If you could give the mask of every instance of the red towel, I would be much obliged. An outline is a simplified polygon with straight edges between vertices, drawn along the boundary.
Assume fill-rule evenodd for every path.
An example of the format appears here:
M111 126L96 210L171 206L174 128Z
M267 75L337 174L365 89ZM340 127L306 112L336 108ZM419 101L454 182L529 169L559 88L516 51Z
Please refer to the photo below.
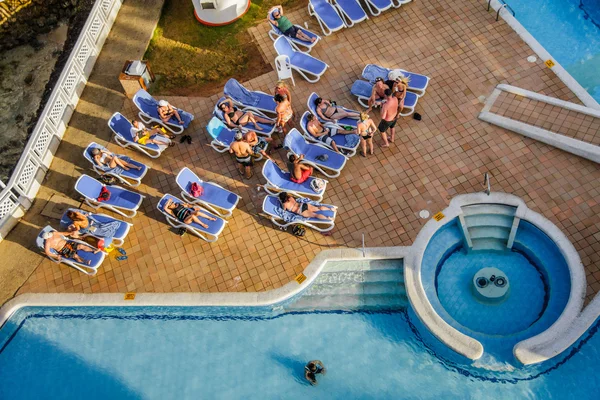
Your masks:
M300 179L295 179L292 175L291 180L292 182L299 183L299 184L304 182L310 177L312 173L312 169L302 170L302 174Z

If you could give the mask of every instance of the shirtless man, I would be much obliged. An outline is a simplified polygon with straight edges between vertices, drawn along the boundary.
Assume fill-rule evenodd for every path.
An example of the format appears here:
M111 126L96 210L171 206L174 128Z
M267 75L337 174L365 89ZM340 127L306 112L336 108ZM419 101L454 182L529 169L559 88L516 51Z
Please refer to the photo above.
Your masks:
M100 250L90 245L79 243L69 239L65 236L71 234L54 231L52 232L47 232L41 237L45 240L44 249L47 256L60 262L63 258L72 259L79 263L87 265L91 264L91 260L85 260L77 254L78 251L82 251L94 253L98 253Z
M234 153L238 165L238 169L241 175L248 179L249 179L253 176L251 168L253 164L252 156L253 152L251 147L248 143L243 140L243 136L241 132L237 131L234 137L235 141L231 144L230 149L230 153Z
M265 158L273 161L266 151L267 147L273 140L272 138L268 138L260 137L253 131L248 131L244 134L243 139L244 141L249 144L252 149L254 157L261 155Z
M184 123L179 114L177 110L173 107L165 100L160 100L158 103L157 111L162 122L167 124L172 117L176 118L179 124L183 125Z
M389 147L386 131L389 127L391 136L390 140L393 144L395 137L395 125L397 121L398 109L398 99L392 95L392 91L389 88L385 90L385 100L381 108L381 120L379 124L378 129L382 136L384 143L383 147Z
M375 105L377 101L382 101L385 97L385 90L389 88L385 83L383 78L379 77L375 79L375 84L373 87L371 96L368 101L368 106L367 113L371 111L371 110Z
M300 203L296 201L293 197L286 192L280 192L278 197L284 209L291 212L302 216L306 218L315 218L323 220L334 220L334 218L316 212L320 211L335 211L337 207L321 205L315 206L311 204L305 203Z
M304 155L302 154L298 156L291 154L288 159L287 166L291 176L291 181L297 183L302 183L306 181L313 173L313 167L303 163Z
M312 114L309 114L307 117L308 122L306 128L310 135L314 138L324 143L335 151L339 153L340 152L335 142L331 137L337 134L339 129L336 127L331 127L327 128L323 126L317 118ZM341 134L346 132L350 133L350 131L340 131Z

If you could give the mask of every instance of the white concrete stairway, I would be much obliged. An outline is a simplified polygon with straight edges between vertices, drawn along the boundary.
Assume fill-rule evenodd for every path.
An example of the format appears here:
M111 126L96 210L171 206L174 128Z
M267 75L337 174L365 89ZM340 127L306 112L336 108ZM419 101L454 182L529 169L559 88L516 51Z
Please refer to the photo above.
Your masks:
M510 206L490 204L481 204L462 207L463 215L468 234L471 240L473 250L506 250L513 224L516 208Z
M404 286L403 271L403 260L365 260L363 261L343 261L329 262L309 289L305 291L299 299L284 308L295 311L304 310L395 310L405 308L408 303Z

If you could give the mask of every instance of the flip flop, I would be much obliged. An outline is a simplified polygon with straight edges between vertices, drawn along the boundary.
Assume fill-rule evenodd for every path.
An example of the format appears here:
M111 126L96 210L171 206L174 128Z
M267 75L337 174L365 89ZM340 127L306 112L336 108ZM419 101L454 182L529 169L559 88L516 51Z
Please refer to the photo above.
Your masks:
M190 135L186 135L186 139L188 144L192 144L192 139Z
M367 157L365 153L362 151L360 151L359 154L363 157Z
M117 247L117 250L120 254L125 255L127 254L125 250L124 249L119 247L118 249Z
M120 256L116 257L116 260L120 261L127 260L128 258L128 256L122 255L124 256Z
M180 139L179 141L180 143L184 143L186 141L187 137L187 135L183 135Z

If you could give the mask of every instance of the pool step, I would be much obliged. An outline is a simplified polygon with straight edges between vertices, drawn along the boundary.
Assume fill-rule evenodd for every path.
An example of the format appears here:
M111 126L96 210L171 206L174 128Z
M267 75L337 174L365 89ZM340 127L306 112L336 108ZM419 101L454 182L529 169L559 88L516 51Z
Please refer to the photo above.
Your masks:
M299 299L288 305L285 309L294 310L392 310L406 308L408 301L404 285L402 260L366 260L364 261L341 261L329 262L323 269L315 281L302 295Z
M464 222L466 229L465 235L469 236L473 250L506 250L514 220L516 211L516 207L494 204L478 204L462 207Z

